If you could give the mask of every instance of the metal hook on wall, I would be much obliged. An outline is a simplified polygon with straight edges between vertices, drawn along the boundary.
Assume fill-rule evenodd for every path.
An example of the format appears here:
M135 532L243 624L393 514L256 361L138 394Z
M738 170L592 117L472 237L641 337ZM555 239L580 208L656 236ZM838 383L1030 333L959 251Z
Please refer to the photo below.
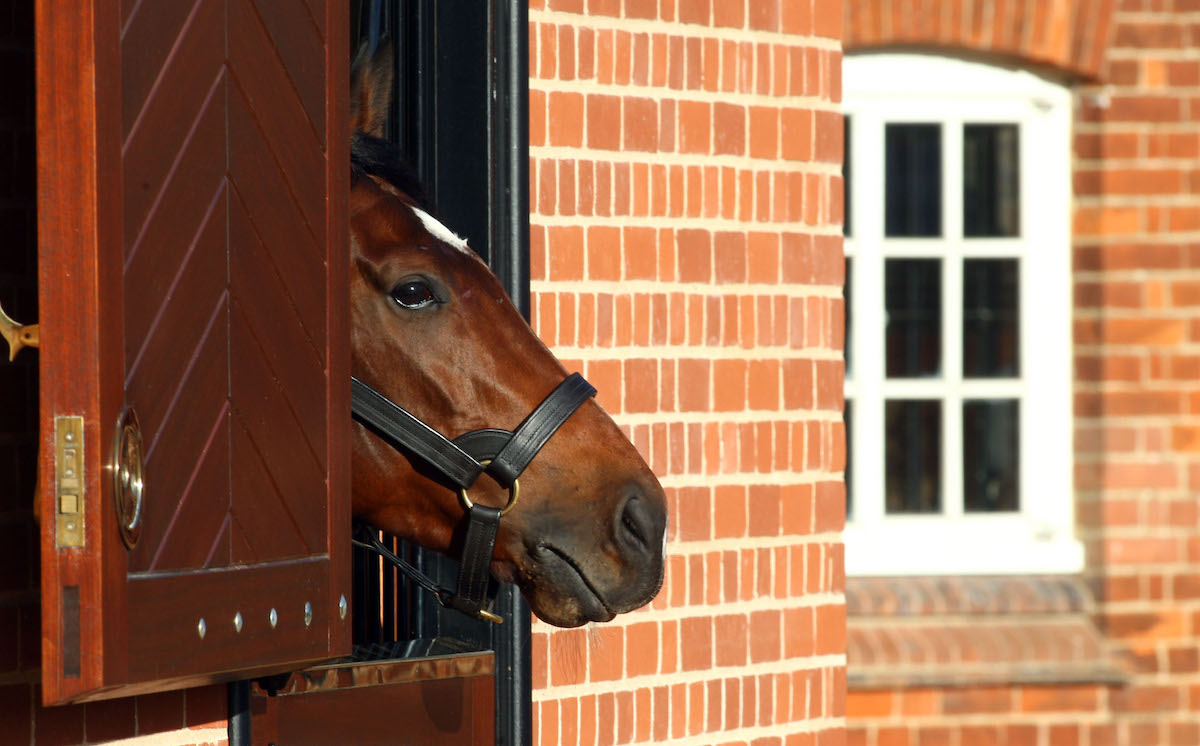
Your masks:
M20 350L26 347L39 348L39 328L38 324L25 325L19 324L9 317L0 305L0 335L7 341L10 354L9 358L11 362Z

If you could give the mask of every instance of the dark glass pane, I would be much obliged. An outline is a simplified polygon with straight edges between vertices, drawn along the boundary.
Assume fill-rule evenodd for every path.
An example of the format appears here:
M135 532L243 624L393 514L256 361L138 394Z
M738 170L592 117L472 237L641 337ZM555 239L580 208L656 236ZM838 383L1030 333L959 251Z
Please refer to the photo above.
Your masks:
M1015 377L1019 375L1019 267L1017 259L967 259L963 263L963 377Z
M851 480L853 451L851 447L852 419L852 400L846 399L844 405L845 456L844 478L846 494L846 514L848 518L852 516L852 484Z
M885 199L886 236L891 237L928 237L941 235L942 186L941 181L941 126L937 124L887 124L885 139L886 154Z
M964 506L966 512L984 512L1015 511L1019 509L1019 409L1017 400L980 400L963 402L963 432Z
M844 319L845 323L844 346L845 374L848 378L852 372L851 362L852 338L851 294L852 290L852 262L851 258L845 258L844 296Z
M843 118L844 132L843 146L844 156L842 172L844 192L843 197L844 215L843 232L845 236L851 236L851 213L852 207L850 194L851 164L851 150L850 145L851 119L848 115Z
M939 375L941 365L941 261L937 259L888 259L885 264L886 352L886 374L890 377L926 377Z
M941 400L888 400L885 407L886 451L886 512L890 514L917 513L936 513L941 511Z
M1019 235L1019 130L1016 124L965 125L963 147L963 221L964 235L968 237L1009 237Z

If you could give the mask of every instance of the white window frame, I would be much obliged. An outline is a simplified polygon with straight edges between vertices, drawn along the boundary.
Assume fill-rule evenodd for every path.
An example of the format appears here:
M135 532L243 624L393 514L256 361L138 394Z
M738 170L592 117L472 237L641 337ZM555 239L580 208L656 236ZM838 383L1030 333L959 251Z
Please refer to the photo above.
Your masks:
M1083 547L1075 537L1072 470L1070 215L1071 211L1071 91L1029 72L934 55L885 53L846 56L843 71L845 112L850 118L850 231L844 246L853 263L851 361L845 385L846 398L853 402L850 450L853 509L845 531L847 574L855 575L1069 573L1083 570ZM961 379L962 258L1019 258L1020 379ZM942 377L926 379L886 379L885 372L884 258L942 258ZM884 122L942 124L943 238L884 238ZM942 399L942 514L885 515L884 401L890 398ZM1012 122L1020 125L1020 236L1016 238L962 238L962 124ZM992 397L1019 398L1019 512L964 514L962 497L961 400Z

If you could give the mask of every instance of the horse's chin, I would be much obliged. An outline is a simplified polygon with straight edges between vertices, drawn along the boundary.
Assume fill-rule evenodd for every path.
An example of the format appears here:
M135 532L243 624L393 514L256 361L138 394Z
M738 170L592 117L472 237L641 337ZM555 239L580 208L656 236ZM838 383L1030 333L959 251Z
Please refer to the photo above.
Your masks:
M551 544L541 544L529 551L530 565L517 573L516 581L534 613L543 621L558 627L576 627L592 622L608 622L617 615L641 606L650 601L654 593L647 594L643 597L632 598L626 595L618 600L613 598L613 594L598 588L588 574L587 570L568 553Z
M560 588L549 589L539 583L546 582L540 580L538 585L519 584L532 611L543 621L554 626L567 628L581 626L590 622L607 622L615 617L616 613L608 608L598 596L586 587L567 590Z

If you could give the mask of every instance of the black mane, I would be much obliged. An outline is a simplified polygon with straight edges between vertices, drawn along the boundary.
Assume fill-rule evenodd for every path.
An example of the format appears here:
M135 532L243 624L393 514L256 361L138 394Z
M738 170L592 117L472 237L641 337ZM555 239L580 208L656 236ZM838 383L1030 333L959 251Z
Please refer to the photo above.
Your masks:
M421 207L428 212L432 211L419 179L398 148L387 140L369 135L360 131L354 133L351 143L351 185L368 175L375 176L390 184L410 197Z

